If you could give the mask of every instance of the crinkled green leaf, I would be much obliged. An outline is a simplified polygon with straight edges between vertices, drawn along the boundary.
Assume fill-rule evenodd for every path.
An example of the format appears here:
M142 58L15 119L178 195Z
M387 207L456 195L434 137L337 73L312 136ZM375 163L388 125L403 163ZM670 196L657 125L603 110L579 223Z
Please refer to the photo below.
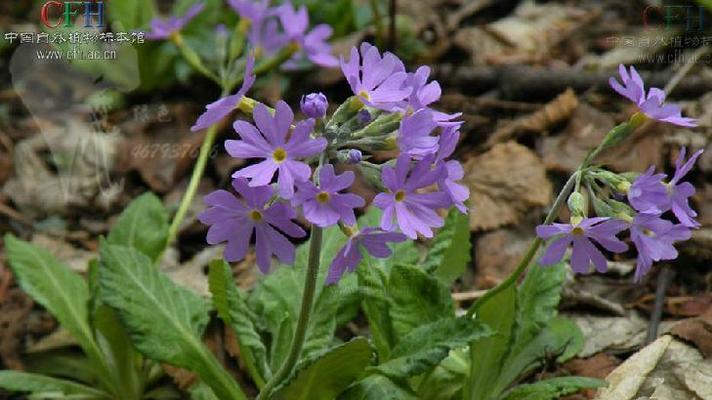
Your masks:
M503 290L481 306L477 312L476 319L487 326L493 331L494 335L478 339L471 343L470 348L472 362L470 375L466 388L472 399L489 399L497 395L493 391L510 345L516 310L516 287L512 285Z
M62 398L85 399L103 399L112 400L112 395L93 388L67 380L59 379L37 374L6 370L0 372L0 388L8 391L41 394L46 394L46 398Z
M471 258L471 249L469 223L469 218L467 214L463 214L453 207L450 211L445 221L444 227L439 230L427 252L423 265L423 269L432 273L446 284L450 284L462 274Z
M132 248L102 242L100 250L100 280L102 300L115 309L128 331L135 347L148 358L167 363L196 372L207 385L221 398L246 398L232 378L222 367L201 341L201 335L208 321L209 304L198 295L189 290L178 286L152 265L152 261L144 254Z
M165 247L168 233L168 214L160 200L154 194L149 192L142 195L132 201L122 213L111 230L106 240L110 244L134 247L149 257L154 260L161 254Z
M210 263L208 280L214 306L222 320L233 329L237 337L240 348L240 356L246 363L254 380L261 387L271 374L267 360L267 352L261 338L256 329L254 322L257 318L247 306L245 296L235 284L230 266L224 260L216 260Z
M562 287L566 277L567 264L562 262L552 266L544 267L536 265L529 269L525 278L517 289L517 308L514 340L511 353L515 354L532 339L556 316Z
M497 385L498 389L503 390L512 382L520 376L529 372L541 365L549 357L554 357L559 362L564 362L577 354L583 347L584 339L580 330L574 322L562 317L555 317L536 337L531 340L515 354L514 352L508 357L500 374Z
M368 376L354 384L338 397L338 400L412 400L418 399L412 391L407 387L403 387L402 384L397 383L384 376L377 374Z
M362 375L365 368L373 362L373 352L371 346L365 338L356 338L346 343L331 349L317 357L300 363L291 379L275 392L274 397L278 399L291 400L331 400L335 398Z
M83 278L61 263L45 250L7 234L5 238L5 247L10 265L22 289L55 316L63 328L70 332L80 345L87 356L100 369L98 376L108 387L113 387L109 377L110 373L103 354L94 337L88 319L88 309L89 295L87 284Z
M421 374L436 366L439 362L446 358L451 350L464 347L471 341L489 336L491 332L488 328L479 322L466 317L456 318L452 317L443 319L414 328L411 332L404 336L393 349L389 360L372 369L393 379L402 379Z
M388 277L383 269L376 267L371 267L367 265L357 270L359 288L363 296L362 307L368 321L368 326L380 359L387 359L391 349L397 343L397 337L390 316L390 303L387 292Z
M606 386L606 382L598 379L583 377L558 377L541 381L531 384L520 385L507 392L502 398L502 400L553 400L565 395L572 394L584 389L593 389Z
M449 288L441 282L418 267L405 265L395 265L392 269L389 277L387 293L390 304L390 314L394 330L398 337L403 337L419 326L440 320L449 316L454 316L454 307Z
M470 364L469 361L469 347L459 349L451 350L448 356L431 371L427 373L418 385L418 398L432 400L449 400L462 397L461 392L465 380L469 373Z
M277 371L287 354L299 313L308 257L309 240L297 249L295 266L280 265L276 267L275 271L260 281L249 295L247 301L249 308L260 318L256 326L270 338L269 355L269 364L272 371ZM345 243L347 238L335 227L323 231L323 238L319 274L314 306L301 357L306 358L321 352L333 344L337 320L337 313L346 308L345 303L357 301L353 294L357 289L355 274L347 274L337 285L327 286L323 284L329 265L338 251Z

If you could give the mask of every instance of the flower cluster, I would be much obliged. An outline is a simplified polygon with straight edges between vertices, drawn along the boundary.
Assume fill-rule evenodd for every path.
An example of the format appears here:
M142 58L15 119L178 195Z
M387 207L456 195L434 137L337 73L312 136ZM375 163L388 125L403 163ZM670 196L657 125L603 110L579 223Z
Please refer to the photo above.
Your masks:
M668 182L666 173L655 173L655 167L651 166L646 172L631 180L631 174L618 174L599 168L581 171L579 177L589 196L588 202L577 188L568 199L571 212L571 222L567 224L556 223L537 227L537 235L544 240L553 239L540 260L540 265L551 265L561 261L568 247L572 247L571 264L574 273L586 273L592 263L599 272L607 271L607 260L596 244L613 253L621 253L628 250L628 245L616 236L627 229L637 254L635 281L640 281L655 261L675 259L679 255L673 244L690 238L691 230L700 226L694 218L698 215L689 205L689 198L695 194L694 185L681 181L690 171L704 150L699 150L686 160L686 149L682 148L679 152L673 177ZM649 118L681 126L691 127L696 125L695 119L682 117L679 106L664 103L665 95L660 89L651 88L647 95L641 78L633 66L628 70L621 65L620 72L624 87L612 77L610 82L613 89L638 105L640 111ZM586 216L588 203L592 203L598 216L590 218ZM669 210L676 221L666 218ZM620 200L627 199L627 204Z
M251 110L253 122L237 120L233 126L239 138L225 141L226 151L233 157L254 160L252 164L235 172L232 177L236 195L220 189L204 198L208 208L198 218L209 227L207 241L211 244L226 242L224 257L229 261L242 260L253 237L258 265L263 272L269 271L271 255L275 255L282 263L289 264L294 261L294 247L287 238L300 238L306 234L293 220L300 214L315 227L324 228L338 225L348 239L331 264L327 284L334 284L348 271L353 271L366 253L374 257L388 257L391 253L388 243L433 236L433 228L443 227L444 221L439 211L454 206L464 213L470 190L458 182L464 174L461 164L451 158L459 138L459 114L448 115L429 108L441 96L438 82L428 82L429 70L422 67L411 74L394 54L382 53L366 42L358 48L353 48L348 62L341 60L341 69L355 93L327 117L328 100L321 92L303 96L300 105L306 119L295 122L293 110L282 100L273 109L256 102ZM356 179L355 169L379 190L372 204L383 211L379 226L358 227L355 210L368 206L365 199L348 191ZM198 128L221 117L244 98L249 85L247 81L239 93L225 102L230 104L224 110L221 102L211 104L198 122ZM370 152L398 147L400 155L394 161L375 164L368 161ZM290 8L280 16L302 21L303 14ZM289 28L292 40L302 34L302 24ZM241 11L260 16L266 15L260 8ZM245 3L234 0L235 6Z

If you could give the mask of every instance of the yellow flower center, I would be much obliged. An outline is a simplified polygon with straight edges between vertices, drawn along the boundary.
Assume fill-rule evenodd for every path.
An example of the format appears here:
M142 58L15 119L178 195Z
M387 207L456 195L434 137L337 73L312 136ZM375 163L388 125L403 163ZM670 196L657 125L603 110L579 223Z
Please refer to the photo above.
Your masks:
M576 226L578 227L573 228L572 232L570 232L574 235L584 235L585 232L583 228Z
M654 237L656 236L654 232L648 229L643 228L645 229L642 230L645 235L649 237Z
M363 90L358 93L358 96L370 101L370 96L368 92L364 90Z
M316 200L320 203L325 203L329 201L330 199L330 194L322 191L316 195Z
M286 150L281 147L279 147L273 151L273 160L278 163L281 163L286 160L287 156Z
M395 200L398 202L400 202L404 200L406 195L404 191L402 190L401 190L395 193Z
M263 218L262 213L256 210L252 210L249 214L250 219L251 219L256 222L260 222Z

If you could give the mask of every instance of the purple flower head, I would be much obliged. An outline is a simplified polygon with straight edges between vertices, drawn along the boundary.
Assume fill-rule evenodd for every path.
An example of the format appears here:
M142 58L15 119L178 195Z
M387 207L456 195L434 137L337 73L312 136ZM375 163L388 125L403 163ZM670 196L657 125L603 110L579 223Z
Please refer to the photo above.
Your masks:
M195 132L206 128L219 122L228 115L238 106L242 99L252 86L257 78L253 73L255 60L254 55L250 53L247 58L243 82L241 87L235 95L224 97L206 106L206 110L198 119L195 124L191 127L191 131Z
M556 223L549 225L541 225L536 228L537 235L542 239L546 240L553 237L557 237L548 247L539 262L543 266L553 265L561 261L567 248L572 245L571 265L574 273L586 273L592 262L598 272L605 272L607 268L607 259L594 244L594 241L609 251L618 253L626 251L628 246L615 236L629 226L625 221L600 217L594 218L586 218L576 225Z
M205 4L201 2L193 5L183 16L179 17L172 16L166 19L154 18L150 23L150 31L144 36L150 40L161 40L168 39L170 36L179 31L184 27L204 9Z
M242 140L227 140L224 147L231 156L241 158L263 158L262 162L249 166L237 171L233 174L234 178L250 178L250 186L263 186L270 183L276 172L279 172L278 183L280 195L286 199L290 199L294 193L294 183L308 180L311 175L311 168L306 164L298 160L312 156L325 150L327 143L324 138L313 139L309 137L315 123L313 119L301 121L297 124L291 135L287 138L294 115L289 106L283 101L278 101L273 117L267 107L259 102L255 107L253 113L256 126L240 119L234 123L234 128Z
M268 12L270 0L228 0L229 4L241 18L249 20L252 25L259 25Z
M423 109L427 109L431 110L433 120L440 126L455 126L459 127L463 121L452 121L461 115L462 113L448 114L428 108L431 104L439 100L441 95L441 87L437 81L427 82L431 71L429 67L425 66L421 66L413 73L409 73L404 85L413 89L407 99L401 103L400 107L401 111L407 113Z
M346 244L339 251L330 266L326 281L327 286L337 283L346 272L353 272L360 262L362 258L362 248L366 250L371 256L379 258L386 258L390 257L392 253L387 243L392 242L396 243L405 241L407 237L402 234L393 232L384 232L376 228L368 227L350 236Z
M210 226L207 235L207 242L212 245L227 241L223 257L230 262L242 260L245 256L252 237L255 236L255 247L258 266L263 273L269 272L271 255L275 255L283 264L293 264L295 257L294 247L284 234L296 238L305 237L305 231L291 220L297 216L292 208L280 202L268 205L274 190L269 186L250 187L244 178L233 179L233 188L241 197L237 197L225 190L217 190L203 198L208 207L198 217L202 223Z
M350 149L348 153L347 159L347 163L352 164L357 164L361 162L363 160L363 156L361 151L357 149Z
M671 180L667 186L667 189L673 213L684 226L691 228L696 228L701 225L693 219L698 215L689 205L689 198L695 194L695 188L690 182L679 182L683 177L689 173L698 158L700 157L704 150L700 149L695 153L685 162L686 148L683 147L680 151L676 163L676 170Z
M357 114L357 118L358 122L362 124L366 124L372 121L372 116L369 111L365 108L362 108Z
M696 228L700 226L698 222L693 219L698 215L689 205L689 198L695 194L695 187L688 182L680 182L690 171L701 154L703 150L698 151L685 162L686 150L683 146L676 161L676 171L669 183L663 182L667 175L663 174L654 174L654 165L634 181L629 190L628 197L629 201L634 208L641 213L658 214L671 210L682 224L689 228Z
M438 183L438 187L450 197L451 202L461 213L467 213L467 208L464 203L469 197L470 192L468 187L457 182L464 177L464 170L461 164L455 160L445 160L452 155L459 140L459 131L454 127L446 127L441 134L439 140L439 148L435 160L437 164L444 164L446 169L446 174Z
M638 254L634 281L639 282L642 278L651 268L653 261L670 260L677 258L678 253L673 244L678 241L688 240L691 236L691 230L681 224L674 225L672 222L661 219L659 215L640 213L634 219L630 227L631 233L631 238L636 247Z
M412 239L417 239L418 232L429 239L433 236L432 227L443 227L444 221L437 213L437 209L448 207L451 203L448 194L443 192L417 193L416 190L432 185L441 180L445 173L445 169L442 165L434 169L431 168L433 157L427 157L417 163L411 170L409 156L401 155L396 162L395 167L384 167L381 178L389 193L379 193L375 198L373 204L384 211L381 221L381 228L386 231L390 231L394 229L393 219L395 218L400 229L404 234Z
M404 87L404 83L407 78L404 65L401 60L390 52L384 53L382 57L376 47L364 42L360 47L360 54L356 47L351 48L350 60L346 62L341 57L341 69L355 95L356 95L367 105L387 111L398 109L398 103L405 99L413 90L408 87Z
M661 213L669 209L669 199L667 194L667 190L663 181L666 177L665 173L655 174L655 167L651 166L645 173L637 177L633 182L627 194L629 202L637 211L645 213Z
M309 32L307 32L309 25L309 16L305 5L303 5L296 10L288 0L278 10L278 15L287 38L291 41L298 44L303 51L303 54L296 54L294 59L298 59L306 56L309 60L318 65L325 67L334 67L338 64L338 60L331 53L331 47L327 41L331 36L333 32L332 28L326 24L321 24L317 26Z
M319 178L319 186L314 185L310 180L297 184L298 191L291 200L294 207L302 206L305 217L312 223L320 227L330 227L340 221L347 225L353 225L357 222L353 209L365 206L365 201L357 195L349 193L338 193L352 185L354 180L354 172L347 171L340 175L336 175L332 164L327 164L320 169Z
M421 109L413 114L405 117L401 122L397 142L401 153L407 154L412 158L418 160L435 153L438 149L438 138L429 134L436 128L436 124L432 117L432 113L427 109Z
M683 117L682 118L681 109L678 105L670 104L665 104L666 95L664 91L658 88L650 88L646 95L644 83L641 77L632 65L629 72L622 63L619 67L619 72L622 84L613 77L609 78L609 84L614 90L634 103L638 106L639 110L650 118L663 122L667 122L676 125L686 127L693 127L697 126L696 119Z
M308 117L317 119L325 117L328 106L328 101L326 97L323 93L312 93L301 97L300 105L301 111Z

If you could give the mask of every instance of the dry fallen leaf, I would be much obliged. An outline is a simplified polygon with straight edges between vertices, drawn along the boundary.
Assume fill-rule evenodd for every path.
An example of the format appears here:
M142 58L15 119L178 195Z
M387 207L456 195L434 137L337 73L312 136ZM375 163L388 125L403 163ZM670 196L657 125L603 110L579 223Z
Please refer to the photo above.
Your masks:
M486 153L469 159L464 164L465 175L463 182L471 189L470 229L475 230L485 230L519 222L522 217L534 209L548 205L552 197L552 187L542 162L531 150L515 142L496 145Z
M590 315L579 315L571 317L581 330L586 340L583 350L579 354L580 357L587 357L602 351L628 351L642 344L644 340L647 327L647 322L635 313L631 313L629 316L621 317L605 317Z
M629 400L634 399L646 377L656 366L658 362L672 341L672 337L665 335L641 350L629 358L611 373L606 379L610 386L599 390L596 399L605 400Z
M475 250L476 274L476 287L479 289L490 288L496 285L507 277L516 267L523 257L534 238L533 232L533 228L529 229L500 229L485 233L477 240Z
M703 314L698 317L686 319L675 324L671 329L671 333L678 337L694 344L705 357L712 357L712 306Z
M629 358L605 378L609 383L609 387L599 390L596 400L630 400L637 399L664 400L707 400L712 399L712 360L706 358L694 348L668 335L664 335Z

